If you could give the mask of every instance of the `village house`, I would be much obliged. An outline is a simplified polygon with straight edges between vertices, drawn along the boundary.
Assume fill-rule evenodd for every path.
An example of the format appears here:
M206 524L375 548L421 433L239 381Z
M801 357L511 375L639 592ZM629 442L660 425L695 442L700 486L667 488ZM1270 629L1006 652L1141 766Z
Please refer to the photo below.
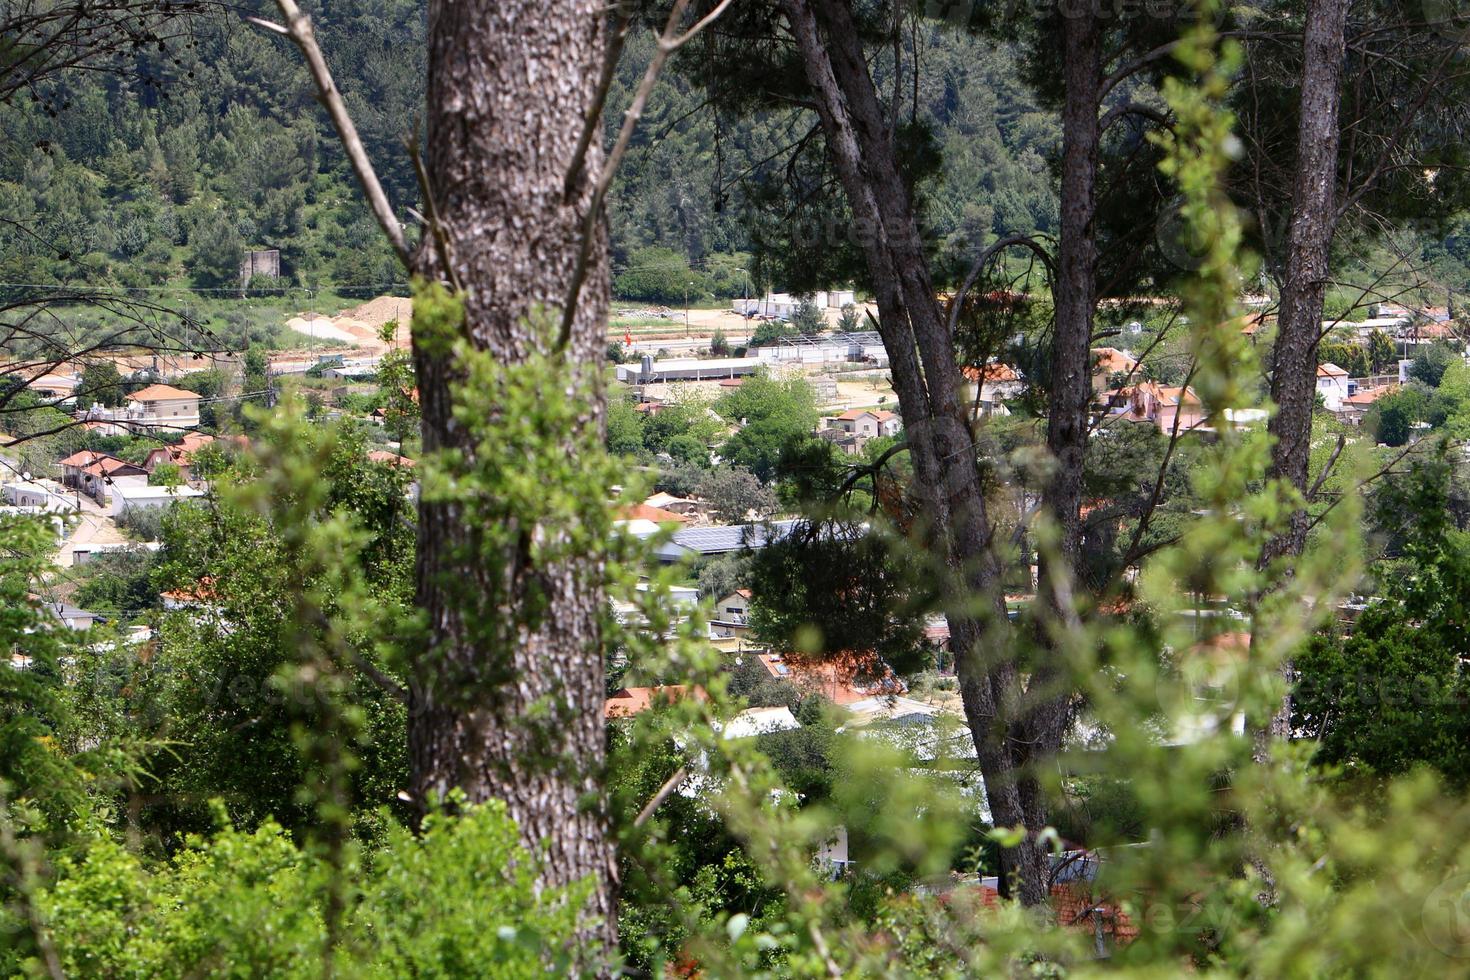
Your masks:
M62 495L58 486L49 482L21 479L0 485L0 498L6 506L33 510L37 512L68 513L79 509L77 502Z
M139 432L162 434L196 428L200 422L200 394L162 384L154 384L126 396L127 406L120 408L111 408L96 404L80 413L80 417L89 422L98 423L97 429L111 435L123 435Z
M1342 400L1335 412L1342 421L1354 424L1360 424L1370 408L1380 399L1400 389L1397 384L1384 384L1376 387L1355 390Z
M1094 392L1102 392L1112 387L1115 378L1121 377L1130 378L1137 373L1139 362L1128 353L1111 347L1091 349L1092 367L1092 386Z
M902 429L902 420L895 412L882 410L853 409L836 416L823 419L818 435L833 442L845 451L854 454L861 452L866 443L876 438L897 436Z
M110 489L111 515L116 518L135 511L160 509L172 506L180 500L204 497L204 491L188 486L150 486L145 483L141 486L133 485L115 485Z
M711 636L717 638L735 638L744 637L749 631L749 617L752 593L747 589L738 589L716 601L709 625Z
M1321 397L1326 408L1333 412L1339 411L1343 401L1356 392L1356 387L1350 380L1346 370L1330 362L1324 362L1318 366L1316 374L1317 378L1316 391Z
M981 367L965 367L962 372L965 380L962 390L962 397L967 405L976 405L978 399L979 413L984 416L1010 414L1002 402L1019 396L1025 390L1025 383L1019 371L1012 366L993 360Z
M708 700L707 692L701 686L668 685L659 687L629 687L621 688L605 701L604 717L609 720L633 717L659 704L669 704L690 696L700 702Z
M1174 433L1177 419L1177 431L1183 433L1200 426L1204 419L1203 407L1197 395L1187 387L1162 386L1153 381L1138 384L1103 393L1102 400L1112 414L1133 422L1148 422L1153 424L1163 433L1167 435Z
M214 436L192 432L185 435L183 439L176 445L162 447L151 450L141 465L150 475L161 465L172 464L179 468L182 479L192 482L193 478L190 468L194 453L205 446L213 444L216 440Z
M110 490L120 486L147 487L149 473L143 467L127 462L109 454L85 450L63 459L60 464L63 470L63 483L92 497L100 503L107 504Z

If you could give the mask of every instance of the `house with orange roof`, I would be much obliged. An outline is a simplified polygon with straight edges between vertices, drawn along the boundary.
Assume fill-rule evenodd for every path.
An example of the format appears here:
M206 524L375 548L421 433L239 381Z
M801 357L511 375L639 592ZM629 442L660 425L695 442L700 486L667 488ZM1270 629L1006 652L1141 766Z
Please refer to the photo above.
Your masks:
M1322 398L1325 407L1330 411L1337 412L1340 408L1343 400L1355 392L1355 387L1351 383L1347 371L1331 362L1325 362L1318 365L1316 372L1316 391Z
M1182 433L1201 427L1204 420L1203 406L1195 392L1187 387L1164 386L1152 381L1148 381L1103 393L1102 400L1112 414L1128 421L1153 423L1166 436L1174 433L1177 419L1177 432Z
M876 409L851 409L837 416L823 419L817 434L834 442L849 453L859 453L868 441L876 438L897 436L902 430L902 420L895 412Z
M907 692L906 685L880 657L870 651L835 654L818 659L778 653L757 654L759 661L771 677L791 682L808 693L820 694L840 706L849 706L871 698L886 695L901 695Z
M981 366L967 366L962 368L963 379L962 396L967 405L979 404L981 415L1008 415L1009 411L1004 406L1003 401L1019 396L1025 390L1025 381L1019 370L1012 366L998 361L991 361Z
M707 692L699 685L668 685L651 687L623 687L605 700L604 719L611 720L632 717L660 704L669 704L690 696L700 702L708 700Z
M211 435L189 432L178 444L152 449L141 464L150 475L161 465L170 464L177 466L183 479L187 481L193 479L189 469L194 453L206 446L213 444L217 440Z
M67 486L82 491L102 503L106 503L111 486L147 487L149 474L146 469L106 453L85 450L75 453L59 462L63 472L63 483Z
M367 459L372 462L384 464L396 467L414 468L417 461L386 450L375 450L367 453Z
M1100 392L1110 388L1113 378L1120 375L1130 377L1137 373L1139 362L1125 351L1110 347L1091 349L1093 392Z
M154 384L126 396L127 405L121 408L109 408L96 403L78 414L84 421L104 423L108 434L123 435L139 432L170 433L197 428L200 421L200 394L164 384Z
M1334 410L1341 420L1355 424L1360 424L1370 408L1380 399L1399 390L1399 384L1384 384L1371 388L1357 388L1342 400L1338 408Z

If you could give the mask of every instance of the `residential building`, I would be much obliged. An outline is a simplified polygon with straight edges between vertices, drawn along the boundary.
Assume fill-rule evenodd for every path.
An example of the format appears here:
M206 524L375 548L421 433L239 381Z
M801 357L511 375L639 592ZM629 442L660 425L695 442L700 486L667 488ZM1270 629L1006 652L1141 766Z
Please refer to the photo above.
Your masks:
M1139 362L1127 352L1110 347L1091 349L1092 367L1092 384L1094 393L1104 391L1111 387L1115 378L1123 376L1131 379L1137 372Z
M836 653L818 660L775 653L757 654L759 661L773 678L790 681L809 693L820 694L836 704L845 707L874 697L905 694L908 690L902 680L875 653Z
M897 436L902 430L902 420L895 412L883 410L852 409L838 416L825 419L824 429L836 434L834 440L851 452L859 452L868 441L876 438Z
M66 486L82 491L103 504L107 503L110 490L121 486L147 487L149 473L144 468L106 453L84 450L62 460L60 464L63 470L63 482Z
M629 687L621 688L605 701L604 716L608 720L632 717L660 704L667 704L689 697L701 702L709 699L707 693L701 686L669 685L656 687Z
M1339 410L1344 399L1355 393L1356 387L1350 380L1346 370L1330 362L1324 362L1318 366L1316 374L1316 390L1328 410L1335 412Z
M1103 400L1112 414L1134 422L1150 422L1168 436L1176 431L1183 433L1199 427L1204 421L1203 407L1197 395L1187 387L1162 386L1153 381L1138 384L1103 393Z
M12 507L34 509L38 512L69 513L79 509L78 503L74 500L62 495L60 487L48 482L20 479L0 485L0 498L4 504Z
M145 457L142 466L150 475L161 465L172 464L179 468L182 478L186 481L193 481L193 475L190 469L194 453L206 446L213 444L217 440L212 435L190 432L177 444L154 449Z
M1369 388L1358 388L1342 400L1338 408L1334 410L1343 421L1355 424L1360 424L1368 411L1379 399L1400 389L1397 384L1384 384Z
M132 511L159 509L171 506L180 500L198 498L205 496L204 491L188 486L150 486L145 483L141 486L128 484L112 486L110 495L112 516L120 517Z
M753 374L763 366L759 357L700 359L669 359L656 361L649 357L644 357L640 362L616 366L616 376L618 381L629 384L642 384L713 380L742 377Z
M675 532L672 537L655 548L655 554L663 563L672 563L688 557L727 554L748 549L757 551L772 540L778 540L790 533L799 522L793 519L770 522L769 526L762 523L688 528Z
M126 396L127 405L120 408L111 408L96 404L79 414L86 421L99 424L98 428L106 434L123 435L141 432L164 434L197 428L200 421L199 411L201 398L199 394L163 384L154 384Z
M749 632L749 619L751 600L751 592L747 589L739 589L717 600L709 625L711 635L718 638L743 637Z
M1019 396L1025 390L1025 383L1021 374L1016 368L998 361L991 361L980 367L965 367L962 371L965 382L962 388L962 396L967 406L979 405L980 415L1008 415L1009 411L1002 402Z

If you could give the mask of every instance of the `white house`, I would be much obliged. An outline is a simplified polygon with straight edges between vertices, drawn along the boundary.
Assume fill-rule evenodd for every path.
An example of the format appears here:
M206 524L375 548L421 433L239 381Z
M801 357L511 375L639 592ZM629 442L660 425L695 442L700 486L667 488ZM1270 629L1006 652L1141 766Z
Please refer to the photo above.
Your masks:
M148 486L145 482L144 486L122 485L114 485L111 489L111 516L118 517L135 510L158 509L171 506L179 500L203 497L205 493L200 490L186 486L167 487L163 486Z
M76 502L61 495L58 488L41 482L21 479L0 485L0 497L6 505L17 507L34 508L40 511L59 513L69 513L79 509Z
M827 420L827 427L857 436L864 440L887 436L896 436L902 429L902 421L895 412L880 410L863 410L853 409Z
M126 396L128 404L121 408L110 408L97 404L79 414L82 419L99 424L95 427L105 434L123 435L138 431L171 432L196 428L201 420L199 412L201 396L196 393L162 384L154 384Z
M1324 362L1318 366L1316 391L1322 396L1325 407L1330 411L1336 412L1340 410L1344 400L1355 393L1356 387L1349 379L1348 372L1342 368L1330 362Z

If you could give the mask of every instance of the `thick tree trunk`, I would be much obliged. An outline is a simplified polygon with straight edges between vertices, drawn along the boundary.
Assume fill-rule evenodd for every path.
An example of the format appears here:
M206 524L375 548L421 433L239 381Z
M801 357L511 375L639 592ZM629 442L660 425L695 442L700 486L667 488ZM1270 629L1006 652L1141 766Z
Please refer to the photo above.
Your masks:
M1271 381L1271 395L1277 409L1268 426L1274 438L1270 476L1288 481L1304 494L1307 488L1312 420L1315 407L1317 354L1331 245L1335 229L1340 93L1348 0L1308 0L1304 33L1304 55L1295 183ZM1293 512L1288 530L1267 543L1261 561L1302 553L1309 519L1305 508ZM1268 736L1286 739L1290 733L1290 695L1269 722ZM1262 758L1267 754L1262 744L1255 753Z
M1304 493L1307 486L1310 437L1316 390L1316 359L1331 244L1335 228L1340 92L1347 0L1312 0L1307 4L1297 159L1292 214L1289 226L1277 340L1274 349L1270 394L1277 408L1268 428L1275 439L1272 455L1271 475L1288 480ZM1270 556L1300 553L1305 541L1306 513L1295 514L1290 532L1271 543Z
M527 845L542 855L541 886L556 887L590 879L594 888L585 910L582 938L596 954L614 949L616 867L602 796L604 686L599 628L603 570L598 556L576 555L528 569L526 552L486 555L477 529L458 506L424 499L420 505L416 599L427 616L427 643L415 662L409 737L414 793L425 804L459 787L471 801L504 800ZM578 188L565 200L564 184L601 68L608 8L599 0L574 0L550 5L522 0L432 0L429 9L429 72L427 106L427 180L448 244L441 252L427 232L417 262L424 277L460 282L469 341L511 365L550 345L546 327L527 320L537 308L555 310L563 303L579 252L581 230L603 155L594 141ZM450 388L459 371L442 346L415 341L425 450L456 448L473 458L476 448L452 416ZM591 378L598 377L609 293L605 241L598 241L572 327L567 357ZM572 452L601 428L599 397L551 452ZM525 541L554 539L565 527L524 528ZM516 631L489 631L484 623L520 623Z
M862 246L879 305L881 329L905 423L905 437L915 464L916 486L930 512L934 545L956 578L951 594L989 597L994 603L987 618L953 612L949 617L963 701L995 823L1039 830L1041 824L1029 822L1022 804L1018 769L1025 757L1012 733L1020 708L1020 682L1010 656L987 649L986 625L1004 629L1005 613L998 564L989 544L990 528L976 464L976 449L960 396L960 372L934 290L908 191L902 180L888 128L845 0L783 0L782 4L816 98L831 156L863 236ZM1006 871L1015 873L1024 903L1037 904L1046 898L1045 856L1031 839L1004 854Z

